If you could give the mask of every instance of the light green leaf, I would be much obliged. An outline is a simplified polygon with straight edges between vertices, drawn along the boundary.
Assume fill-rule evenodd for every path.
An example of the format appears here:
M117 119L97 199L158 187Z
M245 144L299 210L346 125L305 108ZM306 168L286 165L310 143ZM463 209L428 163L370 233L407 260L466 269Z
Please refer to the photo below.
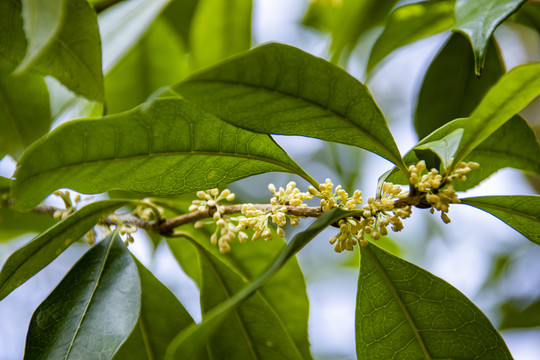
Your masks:
M540 196L486 196L484 197L473 197L460 199L462 203L478 208L487 212L498 218L519 232L533 242L540 245Z
M22 13L24 30L28 43L25 57L19 65L17 69L24 69L44 52L47 46L53 42L60 31L63 20L63 11L66 6L65 0L56 1L22 0Z
M66 187L86 194L103 192L115 189L133 191L155 196L167 196L223 185L249 176L266 172L279 171L295 173L316 184L269 136L254 133L234 127L180 99L160 99L122 114L108 116L102 119L73 121L57 128L46 137L42 138L26 151L20 161L13 187L14 206L23 209L30 208L56 189Z
M280 44L269 44L254 49L205 71L196 74L175 86L174 90L227 122L256 132L289 135L307 136L361 147L377 154L393 162L405 170L399 152L383 115L365 86L341 69L323 60L292 47Z
M163 284L147 269L140 262L135 259L141 284L141 308L137 324L133 331L114 356L114 360L144 360L163 359L167 347L178 332L194 322L189 314L171 291Z
M70 271L62 281L33 314L26 340L25 359L94 359L98 354L101 359L110 359L120 346L127 338L136 325L141 303L141 290L137 268L133 259L117 232L115 232L88 251Z
M392 255L373 245L361 248L361 254L356 313L356 345L358 359L388 359L392 358L415 359L508 359L512 358L503 340L487 318L469 299L445 281L414 265Z
M478 162L481 166L469 173L465 182L454 182L455 190L464 191L473 187L500 169L508 167L540 174L540 148L536 136L525 120L517 114L508 121L473 150L464 160ZM469 119L457 119L442 127L421 141L419 145L438 140L461 128L467 129ZM386 181L402 184L408 184L408 179L395 168L390 171L391 175L386 177ZM405 155L404 160L407 165L416 164L420 159L417 153L411 150ZM436 163L427 161L428 168L437 167Z
M461 128L455 130L448 135L439 140L434 141L425 143L414 148L415 152L419 154L423 151L427 150L432 152L436 154L440 160L441 164L439 168L440 172L444 172L448 165L452 160L454 155L458 148L463 135L464 130ZM422 159L424 157L418 156Z
M84 0L63 1L63 9L59 12L52 11L50 16L61 16L61 18L53 21L49 18L38 21L34 20L36 14L35 10L29 14L25 13L25 21L29 15L33 19L31 27L35 31L42 31L46 26L47 32L43 35L48 39L43 45L43 40L35 40L42 35L32 36L30 43L30 52L21 66L16 71L21 72L29 70L44 75L51 75L72 91L88 99L103 102L103 83L101 53L101 44L96 14L89 4ZM52 5L43 5L48 8L52 8Z
M454 1L442 0L413 3L402 6L394 10L389 17L382 33L377 39L372 48L367 66L367 72L371 72L379 62L392 52L398 48L449 29L454 25Z
M333 28L334 21L336 21L336 18L339 13L339 5L342 3L338 3L333 0L319 0L317 1L310 1L308 9L305 11L304 16L302 20L302 25L318 30L329 32L331 32Z
M129 1L122 1L114 6L99 14L99 29L102 42L103 54L103 73L107 74L140 39L170 1L171 0L155 0L151 1L143 0L131 0Z
M166 21L157 19L139 41L105 77L106 100L107 110L109 114L122 112L133 108L142 103L155 91L159 88L173 84L181 80L187 73L187 66L186 55L180 45L180 41Z
M0 157L7 153L17 158L27 146L49 130L51 121L48 90L43 78L35 74L12 75L13 64L4 58L0 58Z
M455 8L455 23L454 30L462 33L468 38L472 46L475 62L475 74L480 75L483 68L488 43L497 26L501 23L521 6L527 0L457 0Z
M309 304L306 291L305 281L297 260L292 257L276 275L266 282L259 291L260 296L265 300L279 318L288 332L301 354L303 359L311 358L308 337L308 320ZM278 237L274 230L272 241L250 241L241 244L236 242L231 244L232 251L227 254L219 254L217 247L211 245L209 240L211 233L189 229L185 230L207 251L217 256L226 265L237 273L243 278L250 282L254 280L267 268L286 245L283 239ZM201 279L197 254L193 246L183 240L175 239L168 239L167 242L173 254L185 272L201 287Z
M423 138L440 127L454 119L469 116L487 92L505 72L501 56L497 44L492 40L488 47L486 61L482 75L479 79L474 73L474 58L469 48L468 40L459 33L454 33L449 39L431 63L424 78L418 97L414 120L415 128L419 138Z
M473 112L467 122L467 126L461 143L460 148L456 154L456 162L460 161L498 129L507 121L527 105L540 94L540 63L534 63L518 66L503 75L500 79L488 92Z
M0 300L7 296L11 292L33 276L59 256L63 251L87 232L97 223L102 215L112 212L127 203L122 200L106 200L93 203L83 207L55 225L45 232L36 237L31 241L13 253L7 260L0 273Z
M281 269L287 260L292 257L316 236L330 224L334 223L344 217L352 213L336 208L325 213L320 217L306 230L296 235L287 246L279 255L269 268L260 276L226 301L221 303L206 314L201 324L196 326L192 325L178 335L168 348L166 355L166 360L172 360L182 356L186 358L190 358L199 352L215 332L240 304L261 287L270 278Z
M332 25L332 41L330 45L330 51L332 54L332 62L337 64L340 59L342 54L345 53L345 60L357 44L361 36L374 27L384 22L389 13L397 2L397 0L365 0L361 1L355 0L344 0L341 4Z
M217 0L199 0L191 23L190 36L191 64L194 70L211 65L225 58L242 51L250 49L251 43L251 22L252 0L231 0L227 1Z

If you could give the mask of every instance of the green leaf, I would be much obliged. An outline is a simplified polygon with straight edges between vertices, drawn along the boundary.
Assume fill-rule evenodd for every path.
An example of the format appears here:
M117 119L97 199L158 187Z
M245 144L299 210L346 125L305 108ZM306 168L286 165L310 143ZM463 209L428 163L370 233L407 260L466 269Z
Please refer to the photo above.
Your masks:
M52 217L34 213L26 213L18 212L9 207L0 206L0 242L9 240L28 233L39 233L54 225L56 222Z
M488 92L473 112L467 122L467 126L461 143L460 148L456 154L456 162L460 161L498 129L507 121L527 105L540 94L540 63L534 63L518 66L503 75L500 79Z
M445 281L414 265L392 255L373 245L361 248L361 262L358 286L356 314L356 337L357 355L359 359L388 359L392 358L421 359L507 359L512 358L503 340L487 318L469 299Z
M19 65L19 69L24 69L44 52L47 46L54 41L61 28L64 8L66 0L54 1L22 0L22 9L23 25L28 44L25 57Z
M132 191L157 196L166 196L214 187L265 172L280 171L298 174L312 183L317 183L306 173L268 136L254 133L234 127L201 110L195 106L180 99L160 99L122 114L108 116L102 119L73 121L57 128L46 137L39 140L25 152L20 161L13 187L14 206L23 209L31 208L48 194L61 187L70 188L83 193L99 193L115 189Z
M175 29L177 33L183 41L183 45L189 48L189 42L191 25L193 20L193 17L199 2L198 0L171 0L163 13L164 17L171 26Z
M502 319L498 330L503 330L521 328L540 327L540 299L537 299L531 303L528 299L513 298L502 304L501 308L502 314ZM529 302L528 306L523 306L523 302Z
M414 3L402 6L394 10L389 17L382 33L377 39L372 48L367 66L367 72L371 72L381 60L398 48L449 29L454 25L454 1L440 0Z
M102 102L104 93L103 84L101 53L101 44L96 14L89 4L84 0L63 1L62 11L54 11L58 7L40 2L44 8L50 9L49 14L52 18L41 19L42 8L35 8L23 11L23 16L30 21L31 25L24 26L33 30L29 43L30 52L16 72L21 72L29 70L44 75L51 75L72 91L89 99ZM42 33L46 27L46 33ZM36 16L39 12L40 16Z
M475 186L494 173L503 168L509 167L521 170L540 174L540 147L534 132L523 118L517 114L508 121L473 150L464 160L478 162L480 167L469 173L465 182L454 182L454 188L459 191L464 191ZM457 119L442 127L421 141L419 145L442 139L458 129L463 128L467 129L469 123L468 119ZM389 172L390 176L384 176L380 179L406 185L409 180L395 168ZM419 154L412 150L405 155L404 160L407 165L416 164L420 159ZM437 167L437 164L427 161L428 168Z
M221 303L206 314L201 324L196 326L192 325L178 335L168 348L166 355L166 359L175 359L182 355L185 358L190 358L198 352L207 343L210 338L225 320L237 309L239 305L261 287L270 278L281 269L287 260L292 257L316 236L329 225L352 213L336 208L325 213L320 217L306 230L296 235L282 252L276 258L270 267L260 276L226 301Z
M405 170L399 151L389 130L386 120L365 86L341 69L323 60L292 47L280 44L269 44L252 50L191 77L174 87L177 92L222 119L237 126L257 132L274 134L307 136L361 147L377 154L393 162Z
M472 46L475 62L475 73L479 76L482 71L486 54L486 50L490 39L497 26L518 9L526 0L457 0L455 8L455 23L454 30L462 33L468 38Z
M108 114L116 113L128 110L142 103L155 91L159 88L173 84L181 80L187 73L187 63L184 51L180 46L180 41L166 21L157 19L139 41L105 77L106 101Z
M398 0L366 0L362 1L352 0L344 0L341 4L332 25L332 41L330 45L330 51L332 54L332 62L337 63L344 52L347 58L356 45L361 36L374 27L382 23L386 18Z
M191 66L196 69L211 65L225 58L242 51L250 49L251 43L251 22L252 0L231 0L227 1L217 0L200 0L198 4L192 20L190 32Z
M13 69L22 60L25 54L27 43L23 29L22 8L20 1L0 1L0 12L1 16L0 27L0 58L1 58L12 63Z
M539 32L540 32L540 4L531 2L527 2L523 4L523 5L515 15L515 20L516 22L532 28Z
M266 282L259 291L260 296L268 303L285 327L304 359L312 358L309 348L308 333L308 320L309 304L306 291L305 281L297 260L292 257L276 275ZM241 244L236 242L231 244L232 251L227 254L219 254L217 247L211 245L209 240L211 233L189 229L185 230L206 250L218 257L226 265L237 273L243 278L250 282L256 279L267 268L287 244L273 231L273 241L250 241ZM196 250L187 241L176 239L168 239L167 242L173 254L183 269L197 284L201 289L201 278Z
M117 232L113 233L85 254L62 281L33 314L26 340L25 359L86 359L97 358L110 359L120 346L127 338L136 325L141 301L141 289L136 264Z
M7 153L17 158L27 146L49 130L51 122L51 118L49 102L49 94L44 79L40 76L31 73L19 75L14 75L10 73L14 65L6 59L0 58L0 129L0 157Z
M114 356L114 360L128 359L131 360L144 360L163 359L167 347L179 331L194 323L193 319L171 291L163 284L147 269L135 258L141 285L141 308L137 324L133 331Z
M480 79L474 75L474 57L470 51L468 41L460 34L454 33L449 39L434 59L426 72L418 97L414 121L415 128L419 138L423 138L450 121L457 118L469 116L487 92L505 72L501 56L497 45L494 40L490 42L487 52L485 67Z
M210 338L207 345L211 359L220 355L230 359L302 359L301 355L277 314L260 293L256 293L229 315L227 321L218 328L216 334ZM246 280L230 268L216 256L207 251L193 240L192 242L196 249L200 266L201 282L201 307L204 319L206 313L226 300L246 286ZM191 358L191 356L182 358Z
M317 1L310 1L308 9L306 11L302 20L302 25L318 30L329 32L331 33L334 22L336 18L339 13L339 3L337 3L333 0L319 0Z
M498 218L519 232L533 242L540 245L540 214L538 210L540 209L540 196L487 196L483 197L473 197L460 199L462 203L478 208L487 212Z
M112 212L127 203L126 201L118 200L106 200L93 203L83 207L35 238L27 244L13 253L7 260L0 273L0 300L7 296L11 292L33 276L59 256L63 251L87 232L98 222L100 217L104 214Z
M453 131L453 132L439 140L434 141L425 143L414 148L415 152L418 154L426 150L430 151L436 154L439 158L441 162L439 169L443 173L452 160L454 155L458 148L463 135L464 130L460 128ZM424 157L418 156L422 159Z

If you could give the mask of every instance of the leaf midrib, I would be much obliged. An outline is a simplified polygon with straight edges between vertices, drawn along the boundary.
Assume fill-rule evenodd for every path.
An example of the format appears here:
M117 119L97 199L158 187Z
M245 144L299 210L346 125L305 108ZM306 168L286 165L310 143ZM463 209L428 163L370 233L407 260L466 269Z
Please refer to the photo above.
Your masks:
M372 142L376 147L380 149L399 167L401 163L401 157L397 157L379 140L373 136L363 128L342 114L338 113L331 109L313 101L288 93L260 85L256 85L223 80L203 79L194 77L196 78L186 80L183 84L192 83L206 83L225 84L253 89L260 89L272 93L276 93L285 97L289 97L305 103L309 105L314 105L331 116L347 124L351 125ZM394 141L388 126L387 127L388 133L393 141L395 148L399 154L397 146ZM364 87L363 92L368 91ZM378 105L374 102L377 108L378 110ZM227 120L223 119L223 120L228 122Z
M425 359L430 360L432 358L416 325L412 317L394 285L380 262L373 252L371 251L370 247L375 245L367 245L364 249L379 273L382 277L388 288L391 292L395 300L410 326L417 341L422 351L425 356Z
M100 267L98 276L96 278L95 284L90 297L87 302L86 306L81 317L81 318L72 338L64 359L67 360L74 344L74 342L77 336L81 326L86 316L91 303L94 296L100 283L100 282L105 266L109 259L109 255L117 235L113 235L111 238L110 243L108 247L102 263Z

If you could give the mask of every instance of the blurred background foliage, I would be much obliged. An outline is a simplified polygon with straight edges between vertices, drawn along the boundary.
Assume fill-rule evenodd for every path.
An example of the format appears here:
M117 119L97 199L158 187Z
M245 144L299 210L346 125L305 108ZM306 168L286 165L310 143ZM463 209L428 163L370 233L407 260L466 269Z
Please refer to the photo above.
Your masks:
M103 53L104 103L76 95L49 76L36 96L50 95L51 104L29 112L49 119L53 127L78 117L118 113L130 109L197 70L264 42L275 41L293 45L338 64L367 85L386 117L402 154L433 130L455 118L467 116L489 88L502 74L518 64L540 60L540 2L528 1L496 30L488 48L481 77L475 75L475 59L469 42L462 34L452 32L454 1L436 0L422 2L387 0L227 0L89 0L97 13ZM486 313L502 333L516 359L534 359L540 351L540 267L538 247L491 216L456 204L451 211L452 224L446 225L422 211L416 211L403 232L380 240L381 246L445 279L462 291ZM358 253L335 254L327 242L333 230L327 230L298 256L308 284L311 340L316 358L354 358L354 303L358 262ZM349 146L296 137L276 136L276 140L302 166L320 182L329 177L349 191L359 188L369 197L375 193L377 178L392 165L371 154ZM197 302L191 294L197 290L185 280L179 282L180 270L159 238L140 235L132 249L182 300L197 320ZM0 263L30 236L24 232L39 232L51 225L49 219L33 214L20 214L1 208ZM32 311L20 311L18 317L8 313L17 306L17 296L29 296L20 291L0 305L0 359L16 358ZM476 195L495 194L539 194L540 182L537 176L523 176L517 171L503 170L470 192ZM230 185L240 202L267 202L270 195L265 188L270 181L281 187L291 178L285 174L265 174ZM0 164L0 197L22 149L49 129L36 128L17 146L5 149L12 157L6 156ZM55 267L47 269L35 280L44 284L32 301L38 304L59 279ZM540 102L538 98L520 113L539 135L540 131ZM61 269L77 257L67 254L59 259ZM186 206L191 196L165 200ZM110 197L139 196L132 194L109 193ZM10 68L10 63L1 58L0 67ZM287 229L288 238L299 230ZM21 81L40 81L30 77ZM18 340L8 344L10 337Z

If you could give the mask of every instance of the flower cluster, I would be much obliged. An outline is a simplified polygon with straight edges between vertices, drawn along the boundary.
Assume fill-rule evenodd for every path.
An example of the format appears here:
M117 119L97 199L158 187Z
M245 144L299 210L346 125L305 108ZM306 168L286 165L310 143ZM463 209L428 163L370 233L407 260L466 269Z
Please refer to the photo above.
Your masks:
M408 205L395 209L394 202L407 195L402 192L401 188L390 183L384 183L380 199L368 198L368 203L361 206L362 200L360 197L361 194L357 189L352 198L342 199L341 204L349 210L357 209L362 211L359 216L353 216L340 220L338 223L340 229L339 233L330 239L330 243L334 245L334 251L339 252L346 250L352 251L358 241L362 246L367 246L366 233L375 240L379 239L381 235L386 236L388 232L387 228L390 224L393 231L399 231L403 229L402 219L410 217L411 209ZM320 188L332 191L326 184L331 183L327 180L325 184L320 184Z
M450 203L459 203L459 199L452 184L452 180L466 181L466 174L472 170L478 168L480 164L473 162L459 162L452 171L444 176L440 174L437 169L431 169L426 174L422 174L426 167L425 161L421 160L415 165L409 166L409 178L410 182L418 191L426 193L425 196L426 201L432 206L430 210L432 214L437 210L441 212L441 219L447 224L451 221L447 214Z
M335 207L341 207L350 210L354 210L357 206L363 202L362 196L362 192L358 190L354 192L352 198L339 184L333 191L333 184L331 180L327 178L323 184L319 184L319 189L309 186L309 193L321 199L320 201L320 205L323 211L327 211Z

